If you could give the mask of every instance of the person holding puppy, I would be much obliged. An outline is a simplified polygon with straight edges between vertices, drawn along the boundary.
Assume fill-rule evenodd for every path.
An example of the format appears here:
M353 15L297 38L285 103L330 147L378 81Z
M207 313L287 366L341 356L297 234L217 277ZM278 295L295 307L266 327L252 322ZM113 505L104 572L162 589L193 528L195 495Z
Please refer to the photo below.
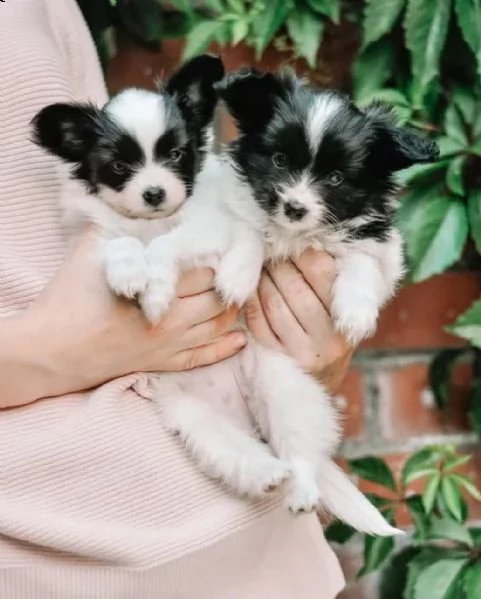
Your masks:
M4 154L0 166L0 507L0 595L14 599L95 598L269 599L333 599L343 586L343 576L315 515L292 518L274 498L252 503L234 498L198 472L176 440L158 424L153 404L138 397L132 387L142 383L143 372L183 370L219 362L243 348L244 335L231 331L239 314L233 309L226 310L213 290L213 276L209 270L190 271L183 276L174 305L157 328L149 328L137 307L113 297L90 256L94 239L87 234L73 247L67 249L58 216L58 196L62 184L54 161L28 140L31 117L45 105L57 101L91 101L102 106L107 97L95 50L74 0L25 0L4 4L0 26L0 52L9 59L0 64L4 109L0 117ZM330 291L335 274L333 260L327 255L312 252L264 273L257 295L246 308L247 325L259 342L290 354L334 391L343 376L353 350L334 332L329 315ZM236 387L235 376L226 368L213 394ZM241 388L231 401L243 401Z

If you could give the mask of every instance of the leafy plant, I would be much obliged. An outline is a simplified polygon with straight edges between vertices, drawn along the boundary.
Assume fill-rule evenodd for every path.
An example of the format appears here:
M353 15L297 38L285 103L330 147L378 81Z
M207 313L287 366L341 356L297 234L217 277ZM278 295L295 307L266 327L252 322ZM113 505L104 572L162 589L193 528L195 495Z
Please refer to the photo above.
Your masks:
M236 45L241 42L253 47L258 58L262 55L267 46L272 42L292 52L293 56L304 58L312 69L317 65L317 57L326 22L339 23L341 15L341 0L207 0L195 3L188 0L171 0L171 8L164 8L158 0L77 0L89 25L101 54L105 59L104 34L110 28L119 28L125 31L139 43L151 45L167 38L185 36L184 60L205 51L212 42L218 42L221 46Z
M413 523L413 531L406 546L397 550L393 538L364 536L364 565L358 574L358 578L379 569L383 565L379 585L379 599L476 599L481 596L481 529L465 525L468 514L465 496L469 495L477 501L481 501L481 494L468 476L459 473L459 468L469 461L470 456L460 454L451 446L432 446L423 449L414 454L405 462L398 480L385 461L378 457L367 457L350 461L349 465L352 472L364 480L375 484L381 491L368 496L391 523L396 523L396 515L403 508L409 512ZM326 537L332 542L343 544L352 538L357 533L347 525L335 521L326 531ZM421 493L411 491L413 482L423 480Z
M398 216L398 222L404 236L410 281L418 282L448 269L464 258L480 255L481 248L481 0L365 0L362 28L362 43L353 70L353 89L357 102L362 106L376 99L392 104L401 120L432 135L440 147L440 159L436 164L408 169L402 176L407 187ZM462 352L450 350L436 357L431 368L431 384L440 407L446 407L450 371ZM481 301L477 301L448 328L450 332L465 339L476 349L481 348ZM475 430L481 433L481 360L475 359L476 374L471 397L470 420Z

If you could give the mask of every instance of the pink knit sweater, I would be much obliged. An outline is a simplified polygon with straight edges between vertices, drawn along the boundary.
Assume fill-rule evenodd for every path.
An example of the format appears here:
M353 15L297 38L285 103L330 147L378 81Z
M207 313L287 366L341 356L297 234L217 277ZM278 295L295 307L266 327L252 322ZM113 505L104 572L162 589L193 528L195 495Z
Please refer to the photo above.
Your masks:
M339 565L325 541L315 516L292 517L276 501L246 502L227 495L218 485L199 474L175 439L163 430L151 403L138 397L132 387L144 375L129 375L91 392L44 401L22 408L0 412L0 599L333 599L344 583ZM28 141L30 119L42 106L55 101L84 100L105 101L106 93L92 43L74 0L8 0L0 6L0 317L7 317L26 307L51 277L63 256L64 240L59 225L56 199L59 187L54 161ZM236 376L219 366L219 394Z

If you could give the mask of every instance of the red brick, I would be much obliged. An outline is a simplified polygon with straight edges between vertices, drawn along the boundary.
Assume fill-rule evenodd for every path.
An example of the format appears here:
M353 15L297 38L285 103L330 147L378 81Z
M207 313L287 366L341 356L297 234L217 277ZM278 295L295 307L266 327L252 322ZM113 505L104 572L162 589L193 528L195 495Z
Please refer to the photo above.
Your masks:
M352 368L347 373L336 395L337 405L343 417L343 436L347 439L354 439L358 438L362 435L364 428L363 389L363 385L362 374L359 370Z
M437 276L418 284L404 287L382 313L376 334L362 345L366 349L418 349L462 345L463 341L442 331L443 327L452 322L458 314L466 310L475 298L479 297L481 290L481 280L478 273L452 272Z
M383 437L388 440L397 440L417 435L458 432L468 429L467 411L472 370L471 365L460 363L454 368L450 394L450 406L446 412L439 410L435 404L426 405L427 401L434 402L428 383L428 365L420 363L389 370L383 370L378 373L380 396L379 400L380 412L379 416Z

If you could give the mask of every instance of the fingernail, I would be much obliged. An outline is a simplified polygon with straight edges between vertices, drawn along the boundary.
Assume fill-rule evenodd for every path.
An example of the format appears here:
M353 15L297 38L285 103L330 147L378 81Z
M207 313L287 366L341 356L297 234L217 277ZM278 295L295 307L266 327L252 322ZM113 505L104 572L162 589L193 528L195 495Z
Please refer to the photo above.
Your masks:
M240 348L246 345L247 340L245 336L245 335L239 333L234 335L234 344L235 348Z

